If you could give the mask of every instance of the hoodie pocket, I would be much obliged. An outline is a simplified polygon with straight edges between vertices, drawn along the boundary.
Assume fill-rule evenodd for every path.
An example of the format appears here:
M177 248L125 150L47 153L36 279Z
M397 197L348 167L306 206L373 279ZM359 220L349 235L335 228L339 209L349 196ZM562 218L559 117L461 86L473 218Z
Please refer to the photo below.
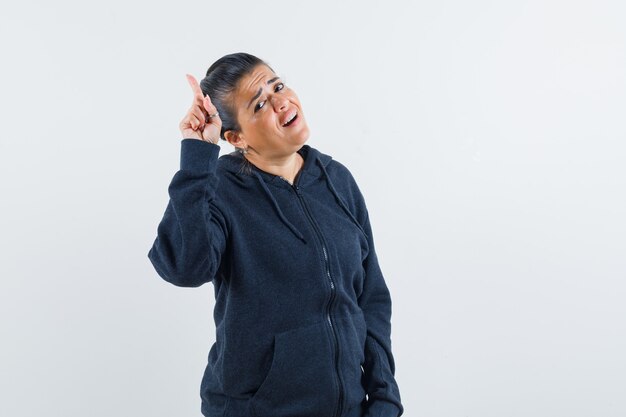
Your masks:
M251 413L257 417L306 417L332 414L336 405L338 394L337 384L334 373L333 362L334 355L324 321L315 324L275 334L274 339L272 362L268 373L256 392L250 400Z

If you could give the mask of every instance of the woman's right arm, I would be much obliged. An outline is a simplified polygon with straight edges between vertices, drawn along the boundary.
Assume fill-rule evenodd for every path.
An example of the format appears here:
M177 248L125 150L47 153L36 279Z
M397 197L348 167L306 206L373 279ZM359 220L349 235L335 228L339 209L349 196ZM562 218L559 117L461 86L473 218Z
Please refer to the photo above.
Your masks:
M187 78L194 94L192 105L179 125L183 138L181 144L180 169L174 176L168 189L170 199L162 219L157 229L157 236L148 254L149 258L158 274L167 281L180 287L197 287L212 280L216 273L225 250L228 237L228 229L225 217L215 204L216 191L219 181L216 171L220 147L217 143L221 128L221 120L219 116L207 117L218 112L208 96L204 96L194 76L188 75Z
M219 266L226 244L228 233L227 223L222 213L214 204L215 192L220 179L215 175L220 146L200 140L187 138L181 141L181 152L180 169L174 176L168 188L170 198L164 215L157 229L157 236L148 255L155 269L162 278L175 285L183 287L197 287L213 279Z

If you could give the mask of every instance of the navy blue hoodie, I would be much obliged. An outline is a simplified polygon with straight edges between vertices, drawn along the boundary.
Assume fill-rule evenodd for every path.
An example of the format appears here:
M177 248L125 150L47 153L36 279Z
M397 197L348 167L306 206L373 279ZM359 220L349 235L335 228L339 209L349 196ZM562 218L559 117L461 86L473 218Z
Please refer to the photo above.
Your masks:
M169 201L148 256L159 276L179 287L196 287L212 281L216 300L214 311L216 340L211 347L201 384L202 414L209 417L398 417L404 412L395 376L395 367L391 344L391 298L377 259L367 208L362 194L349 170L341 163L305 144L297 151L304 157L304 164L292 185L282 177L266 172L251 164L252 172L243 171L243 156L237 152L219 156L220 145L190 138L181 140L180 169L175 174L168 189Z

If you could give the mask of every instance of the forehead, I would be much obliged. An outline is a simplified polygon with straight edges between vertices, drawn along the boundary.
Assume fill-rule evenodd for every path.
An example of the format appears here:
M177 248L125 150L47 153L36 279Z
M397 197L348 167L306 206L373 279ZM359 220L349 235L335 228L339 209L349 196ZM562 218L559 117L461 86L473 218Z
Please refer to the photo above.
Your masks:
M242 77L237 89L237 94L240 99L248 100L254 96L258 91L259 87L262 87L268 79L275 77L276 75L272 70L265 65L259 63L252 71L252 72Z

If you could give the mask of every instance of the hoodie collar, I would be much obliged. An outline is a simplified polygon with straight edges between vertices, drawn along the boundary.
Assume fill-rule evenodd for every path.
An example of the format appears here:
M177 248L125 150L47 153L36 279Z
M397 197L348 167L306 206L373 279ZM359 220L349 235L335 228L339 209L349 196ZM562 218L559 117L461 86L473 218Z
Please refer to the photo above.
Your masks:
M296 177L293 186L279 176L262 170L250 162L251 173L242 169L244 156L236 151L219 158L225 169L233 173L244 182L257 182L275 209L278 217L293 234L305 243L307 243L303 235L287 218L282 211L279 204L267 185L272 184L284 187L298 187L297 192L319 178L323 179L334 196L337 203L351 220L355 223L360 230L364 233L360 225L341 198L327 172L326 168L332 159L330 155L325 154L305 143L297 152L304 158L304 164Z
M305 187L312 182L323 175L322 167L316 161L318 159L322 166L327 166L333 158L330 155L324 154L305 143L297 152L303 157L304 163L294 182L300 187ZM245 158L240 152L236 151L219 157L223 164L224 168L231 172L236 174L243 179L252 175L258 174L267 184L277 184L289 186L289 184L285 182L277 175L262 170L250 162L249 165L252 170L251 174L241 169Z

